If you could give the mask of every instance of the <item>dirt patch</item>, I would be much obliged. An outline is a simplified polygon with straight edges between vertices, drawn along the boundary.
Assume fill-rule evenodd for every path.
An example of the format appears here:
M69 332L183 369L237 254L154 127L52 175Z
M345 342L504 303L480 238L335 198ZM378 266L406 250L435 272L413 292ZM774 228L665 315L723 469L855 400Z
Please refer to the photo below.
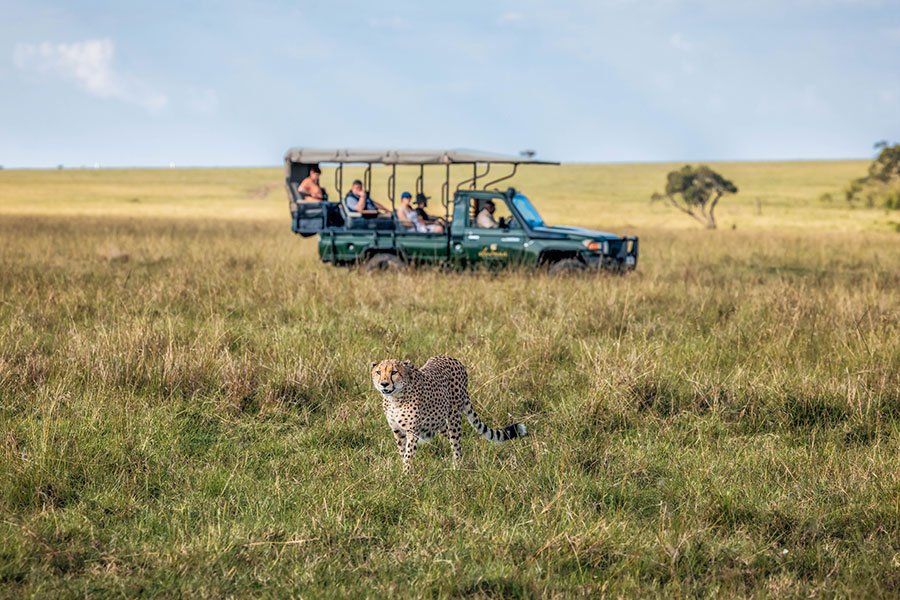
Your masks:
M252 200L261 200L265 198L273 189L277 188L281 184L272 182L274 183L268 183L264 185L254 189L250 190L247 194L247 199Z
M129 254L117 246L100 246L96 248L96 255L101 260L111 262L127 262L129 259Z

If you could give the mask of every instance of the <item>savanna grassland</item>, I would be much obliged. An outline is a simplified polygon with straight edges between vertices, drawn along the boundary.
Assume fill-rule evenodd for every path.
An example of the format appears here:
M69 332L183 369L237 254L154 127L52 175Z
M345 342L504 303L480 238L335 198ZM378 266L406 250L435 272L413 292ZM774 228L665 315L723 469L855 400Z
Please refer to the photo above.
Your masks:
M639 269L631 275L552 279L542 274L417 272L374 276L319 264L314 242L291 235L280 169L0 171L0 597L472 597L821 596L896 597L900 590L900 243L895 214L820 199L866 171L865 161L715 164L742 191L721 204L719 231L706 231L650 197L673 165L578 165L525 169L517 181L550 221L641 235ZM402 479L395 445L368 377L368 361L391 356L423 361L444 352L467 364L474 406L489 425L524 422L532 435L499 447L464 431L462 468L453 471L445 439L419 448L413 477Z

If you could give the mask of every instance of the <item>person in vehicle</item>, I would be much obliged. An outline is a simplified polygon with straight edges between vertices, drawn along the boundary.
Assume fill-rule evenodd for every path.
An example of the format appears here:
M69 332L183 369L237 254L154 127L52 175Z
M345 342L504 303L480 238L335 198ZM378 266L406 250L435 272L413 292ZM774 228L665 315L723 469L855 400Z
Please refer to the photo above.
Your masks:
M319 184L319 180L321 175L321 171L318 165L311 165L308 176L302 180L298 187L298 191L300 196L301 201L313 202L318 201L327 201L327 195L324 189Z
M422 221L416 209L411 206L411 194L406 191L401 194L401 204L397 211L398 218L402 224L409 229L421 233L441 233L445 230L442 225L435 223L426 223Z
M380 213L389 213L388 209L379 203L371 199L363 188L362 182L358 179L353 182L350 190L344 199L344 206L348 211L361 213L365 215L377 215Z
M476 218L476 225L480 228L499 228L498 222L494 219L493 214L496 210L496 206L492 200L489 199L485 201L482 209L478 214Z
M425 209L429 198L422 193L418 193L415 202L413 203L417 205L416 211L421 221L426 224L439 224L443 227L447 226L444 217L433 217L429 215Z

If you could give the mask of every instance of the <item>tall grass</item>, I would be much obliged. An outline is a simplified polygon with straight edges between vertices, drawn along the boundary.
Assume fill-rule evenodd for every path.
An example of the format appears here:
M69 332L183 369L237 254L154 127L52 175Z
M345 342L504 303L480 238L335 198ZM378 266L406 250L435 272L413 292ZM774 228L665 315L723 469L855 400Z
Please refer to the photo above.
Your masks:
M312 243L290 235L287 220L6 214L0 225L0 596L391 596L556 597L621 595L896 596L900 589L900 430L900 235L844 232L836 216L832 229L722 230L638 227L642 252L638 271L625 277L548 278L542 275L419 272L374 277L318 264ZM474 407L490 425L524 421L532 435L498 448L466 432L461 470L451 470L450 447L441 439L420 449L412 478L402 479L394 443L369 380L367 362L390 356L423 361L439 352L454 355L468 366Z

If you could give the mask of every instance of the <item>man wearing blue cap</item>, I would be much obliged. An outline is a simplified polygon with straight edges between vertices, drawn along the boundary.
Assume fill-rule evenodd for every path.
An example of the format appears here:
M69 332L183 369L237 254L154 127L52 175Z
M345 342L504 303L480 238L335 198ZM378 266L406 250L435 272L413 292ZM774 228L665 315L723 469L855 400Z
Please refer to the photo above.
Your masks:
M417 212L411 205L412 196L408 191L404 191L401 195L401 204L397 211L398 218L401 224L405 226L409 229L421 233L440 233L444 232L443 226L439 224L427 224L422 222Z

